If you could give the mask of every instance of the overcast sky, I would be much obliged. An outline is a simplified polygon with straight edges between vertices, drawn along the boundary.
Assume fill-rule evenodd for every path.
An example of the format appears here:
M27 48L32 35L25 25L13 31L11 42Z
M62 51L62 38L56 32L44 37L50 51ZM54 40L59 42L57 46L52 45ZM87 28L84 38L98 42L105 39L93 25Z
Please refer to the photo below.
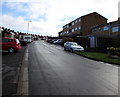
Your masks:
M57 36L59 31L61 31L63 26L71 21L72 21L77 18L82 16L93 12L97 12L108 19L108 22L114 21L118 19L118 4L119 0L1 0L0 6L1 10L0 11L3 13L0 13L0 26L3 26L11 29L17 31L27 32L28 22L28 21L32 21L33 22L29 22L29 33L32 33L42 35L46 35Z

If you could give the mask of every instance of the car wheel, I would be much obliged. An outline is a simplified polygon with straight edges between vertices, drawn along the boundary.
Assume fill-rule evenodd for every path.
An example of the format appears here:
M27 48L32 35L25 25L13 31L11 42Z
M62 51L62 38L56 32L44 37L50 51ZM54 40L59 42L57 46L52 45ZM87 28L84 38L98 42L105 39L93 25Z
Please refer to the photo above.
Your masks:
M10 53L14 53L15 51L15 49L13 48L9 48L8 51Z
M73 52L73 49L71 47L70 52L74 53Z

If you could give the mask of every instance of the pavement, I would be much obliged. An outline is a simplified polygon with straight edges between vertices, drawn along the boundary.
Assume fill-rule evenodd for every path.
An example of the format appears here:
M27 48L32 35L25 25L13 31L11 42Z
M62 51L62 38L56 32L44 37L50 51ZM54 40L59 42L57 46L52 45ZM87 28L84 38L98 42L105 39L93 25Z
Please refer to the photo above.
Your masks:
M27 46L22 46L21 50L20 50L17 52L13 54L9 54L8 52L2 52L2 95L3 97L5 96L9 96L17 94L18 84L19 77L20 73L20 69L22 65L23 60L24 58L23 59Z

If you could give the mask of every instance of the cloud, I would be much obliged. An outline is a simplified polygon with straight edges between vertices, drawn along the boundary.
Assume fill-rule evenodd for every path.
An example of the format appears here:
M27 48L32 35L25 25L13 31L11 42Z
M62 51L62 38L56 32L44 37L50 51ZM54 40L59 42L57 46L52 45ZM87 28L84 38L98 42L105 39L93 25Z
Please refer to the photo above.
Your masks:
M120 2L119 0L118 7L118 16L120 19Z
M51 35L55 36L59 34L57 33L62 30L62 26L79 17L90 13L95 11L108 18L108 21L112 21L117 20L118 14L118 0L6 0L2 3L6 2L8 2L4 5L7 6L8 10L11 9L10 13L4 14L1 16L3 20L1 21L3 21L1 25L5 25L6 26L14 21L14 24L10 24L13 29L23 30L21 31L26 31L27 26L27 22L30 20L32 21L30 24L30 31L36 33L38 33L44 35ZM21 13L17 15L14 15L18 13ZM15 12L17 13L12 13ZM18 25L20 26L17 26Z
M4 15L0 15L0 19L1 17L2 19L0 23L0 25L8 28L10 24L10 28L13 29L15 28L17 30L18 29L23 30L21 29L26 29L27 27L26 28L27 24L24 24L27 22L22 18L24 17L20 17L14 18L12 16Z

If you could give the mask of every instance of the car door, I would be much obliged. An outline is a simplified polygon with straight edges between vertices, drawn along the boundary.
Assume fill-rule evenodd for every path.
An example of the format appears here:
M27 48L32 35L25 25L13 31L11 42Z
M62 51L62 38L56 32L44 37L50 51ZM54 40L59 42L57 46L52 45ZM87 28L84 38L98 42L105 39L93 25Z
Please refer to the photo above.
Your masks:
M71 43L68 44L68 49L71 50Z
M7 50L9 46L8 41L8 39L4 38L2 38L2 50Z
M67 50L70 50L70 44L68 43L66 43L66 46Z
M4 50L8 50L9 47L14 47L13 40L14 39L10 39L4 38L2 40L2 49Z

